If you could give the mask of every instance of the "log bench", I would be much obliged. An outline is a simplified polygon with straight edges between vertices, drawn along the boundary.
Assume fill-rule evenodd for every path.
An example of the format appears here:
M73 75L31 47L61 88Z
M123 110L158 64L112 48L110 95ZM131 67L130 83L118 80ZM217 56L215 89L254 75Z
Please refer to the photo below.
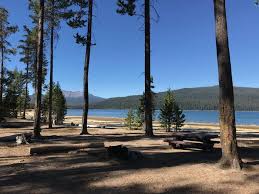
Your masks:
M74 144L62 145L47 145L32 147L30 149L30 155L39 154L43 154L60 153L65 152L72 151L89 148L104 148L104 143L93 142L91 143Z
M172 138L166 139L165 138L164 142L168 142L170 146L171 146L175 149L199 149L207 151L209 151L213 150L213 147L215 143L219 143L219 141L212 140L210 139L216 138L219 136L214 134L200 133L177 133L173 135L172 134Z

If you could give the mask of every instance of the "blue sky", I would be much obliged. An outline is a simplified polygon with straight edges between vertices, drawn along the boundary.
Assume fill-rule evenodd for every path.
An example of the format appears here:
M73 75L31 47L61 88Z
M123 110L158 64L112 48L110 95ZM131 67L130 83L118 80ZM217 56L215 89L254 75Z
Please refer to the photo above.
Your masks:
M155 91L163 91L168 88L177 89L187 87L218 85L215 40L213 7L212 0L186 0L156 0L155 6L160 16L159 23L152 22L152 74L154 78ZM144 34L140 29L144 21L135 17L121 16L116 14L116 0L96 0L97 5L94 10L95 17L93 27L94 40L97 45L93 47L90 68L90 92L95 95L104 97L124 96L143 93L144 87ZM259 87L259 8L255 7L252 0L227 0L228 24L234 86ZM63 24L60 33L60 40L56 43L55 56L54 80L60 82L63 90L82 91L83 85L83 68L85 48L75 44L73 36L75 32ZM9 39L16 46L23 33L22 28L23 24L30 24L29 13L27 9L27 0L1 0L0 5L9 10L11 23L19 25L21 31ZM19 54L6 64L10 68L25 68L19 61Z

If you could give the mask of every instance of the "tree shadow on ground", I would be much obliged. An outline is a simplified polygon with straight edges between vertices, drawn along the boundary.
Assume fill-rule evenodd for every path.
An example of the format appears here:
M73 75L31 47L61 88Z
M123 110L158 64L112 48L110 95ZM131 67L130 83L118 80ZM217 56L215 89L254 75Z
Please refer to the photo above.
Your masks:
M160 163L160 165L153 163L149 161L145 161L146 164L142 163L144 161L133 163L124 162L118 163L109 162L109 165L98 166L99 160L86 154L81 155L75 155L71 157L59 157L59 161L57 163L57 158L50 158L47 160L30 163L9 165L9 170L3 170L0 179L0 188L2 188L2 193L12 193L17 192L22 193L26 193L30 192L35 193L109 193L154 193L148 189L150 189L141 184L130 184L126 186L119 186L115 187L111 186L94 186L92 185L105 179L114 178L113 172L125 172L121 175L129 174L137 169L144 169L142 168L151 169L172 165L176 165L174 161L168 164ZM174 187L172 182L172 188L167 189L162 193L170 193L174 192L179 193L207 193L210 191L202 190L199 185L190 185L178 187ZM63 165L63 168L55 168L44 170L38 166L42 166L52 164L59 166ZM70 168L70 164L80 164L82 166Z
M111 186L93 186L97 183L106 179L113 178L119 172L130 174L144 169L151 170L167 167L173 167L190 164L197 164L204 163L208 164L215 163L220 159L221 153L221 149L215 149L214 152L193 151L191 152L154 152L144 159L135 161L125 161L109 159L101 159L97 157L93 157L86 153L78 154L67 154L44 156L33 156L34 160L23 163L2 165L0 168L1 173L0 180L0 187L1 193L30 193L28 192L37 193L107 193L155 193L144 185L140 184L132 184L125 186L124 185L115 187ZM174 186L175 181L170 188L166 188L162 193L211 193L211 190L205 190L199 185ZM241 148L240 153L243 158L255 160L259 160L259 147L255 148ZM151 151L160 148L156 146L150 146L137 148L141 151ZM246 178L251 181L258 181L259 175L257 174ZM221 191L213 191L213 193L227 193L226 189Z
M203 163L208 164L216 163L221 158L221 151L218 147L212 152L207 152L195 150L190 151L188 150L183 151L179 150L175 152L170 152L171 147L163 145L158 145L155 143L147 146L141 145L141 146L132 144L129 148L144 153L144 159L138 160L123 161L110 158L94 157L86 153L72 154L58 154L46 156L34 156L29 159L27 158L21 159L22 162L10 164L0 165L0 193L93 193L157 193L142 183L117 186L108 185L96 186L96 184L102 181L144 170L155 170L166 167L173 167ZM99 140L110 142L116 141L127 144L131 141L150 139L136 133L123 135L114 133L114 134L103 135L99 134L91 136L50 136L46 138L50 140L56 140L53 142L62 142L79 143ZM176 182L172 182L172 186L159 193L228 193L228 190L206 190L200 185L190 184L182 186L175 186ZM241 157L247 160L249 160L246 165L253 166L258 165L259 157L259 140L253 140L253 146L239 148ZM250 181L259 181L259 174L255 174L246 177ZM161 140L168 135L159 135L151 140ZM177 182L182 182L178 178Z

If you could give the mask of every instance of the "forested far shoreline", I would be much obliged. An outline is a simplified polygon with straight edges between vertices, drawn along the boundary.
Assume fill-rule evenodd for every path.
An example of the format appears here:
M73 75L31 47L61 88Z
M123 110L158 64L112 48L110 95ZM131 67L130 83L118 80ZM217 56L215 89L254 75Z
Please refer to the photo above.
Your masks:
M211 87L187 88L176 90L174 92L175 97L177 102L178 102L182 109L187 110L218 110L218 86L213 86ZM236 110L241 111L259 111L259 88L236 87L234 88L235 94L235 106ZM128 109L133 108L133 109L137 107L140 95L133 95L133 96L110 98L108 99L103 99L102 101L95 103L90 103L90 108L95 109ZM81 109L82 107L82 98L79 97L67 99L68 108L72 108ZM160 109L165 93L166 92L160 92L155 94L155 99L156 109Z

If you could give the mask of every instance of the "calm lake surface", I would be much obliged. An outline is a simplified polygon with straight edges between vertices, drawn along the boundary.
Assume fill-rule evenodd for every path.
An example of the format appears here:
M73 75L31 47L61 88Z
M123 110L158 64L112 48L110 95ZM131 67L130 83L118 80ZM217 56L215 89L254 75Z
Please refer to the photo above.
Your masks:
M184 111L184 113L186 117L186 122L190 122L209 123L218 123L218 111ZM247 124L251 125L254 124L259 125L259 112L241 111L237 111L236 114L236 120L237 124ZM111 117L124 118L126 117L128 110L110 109L90 109L89 112L89 116ZM81 116L82 114L82 109L68 109L67 112L67 116ZM156 111L156 116L158 116L159 112L160 111Z

